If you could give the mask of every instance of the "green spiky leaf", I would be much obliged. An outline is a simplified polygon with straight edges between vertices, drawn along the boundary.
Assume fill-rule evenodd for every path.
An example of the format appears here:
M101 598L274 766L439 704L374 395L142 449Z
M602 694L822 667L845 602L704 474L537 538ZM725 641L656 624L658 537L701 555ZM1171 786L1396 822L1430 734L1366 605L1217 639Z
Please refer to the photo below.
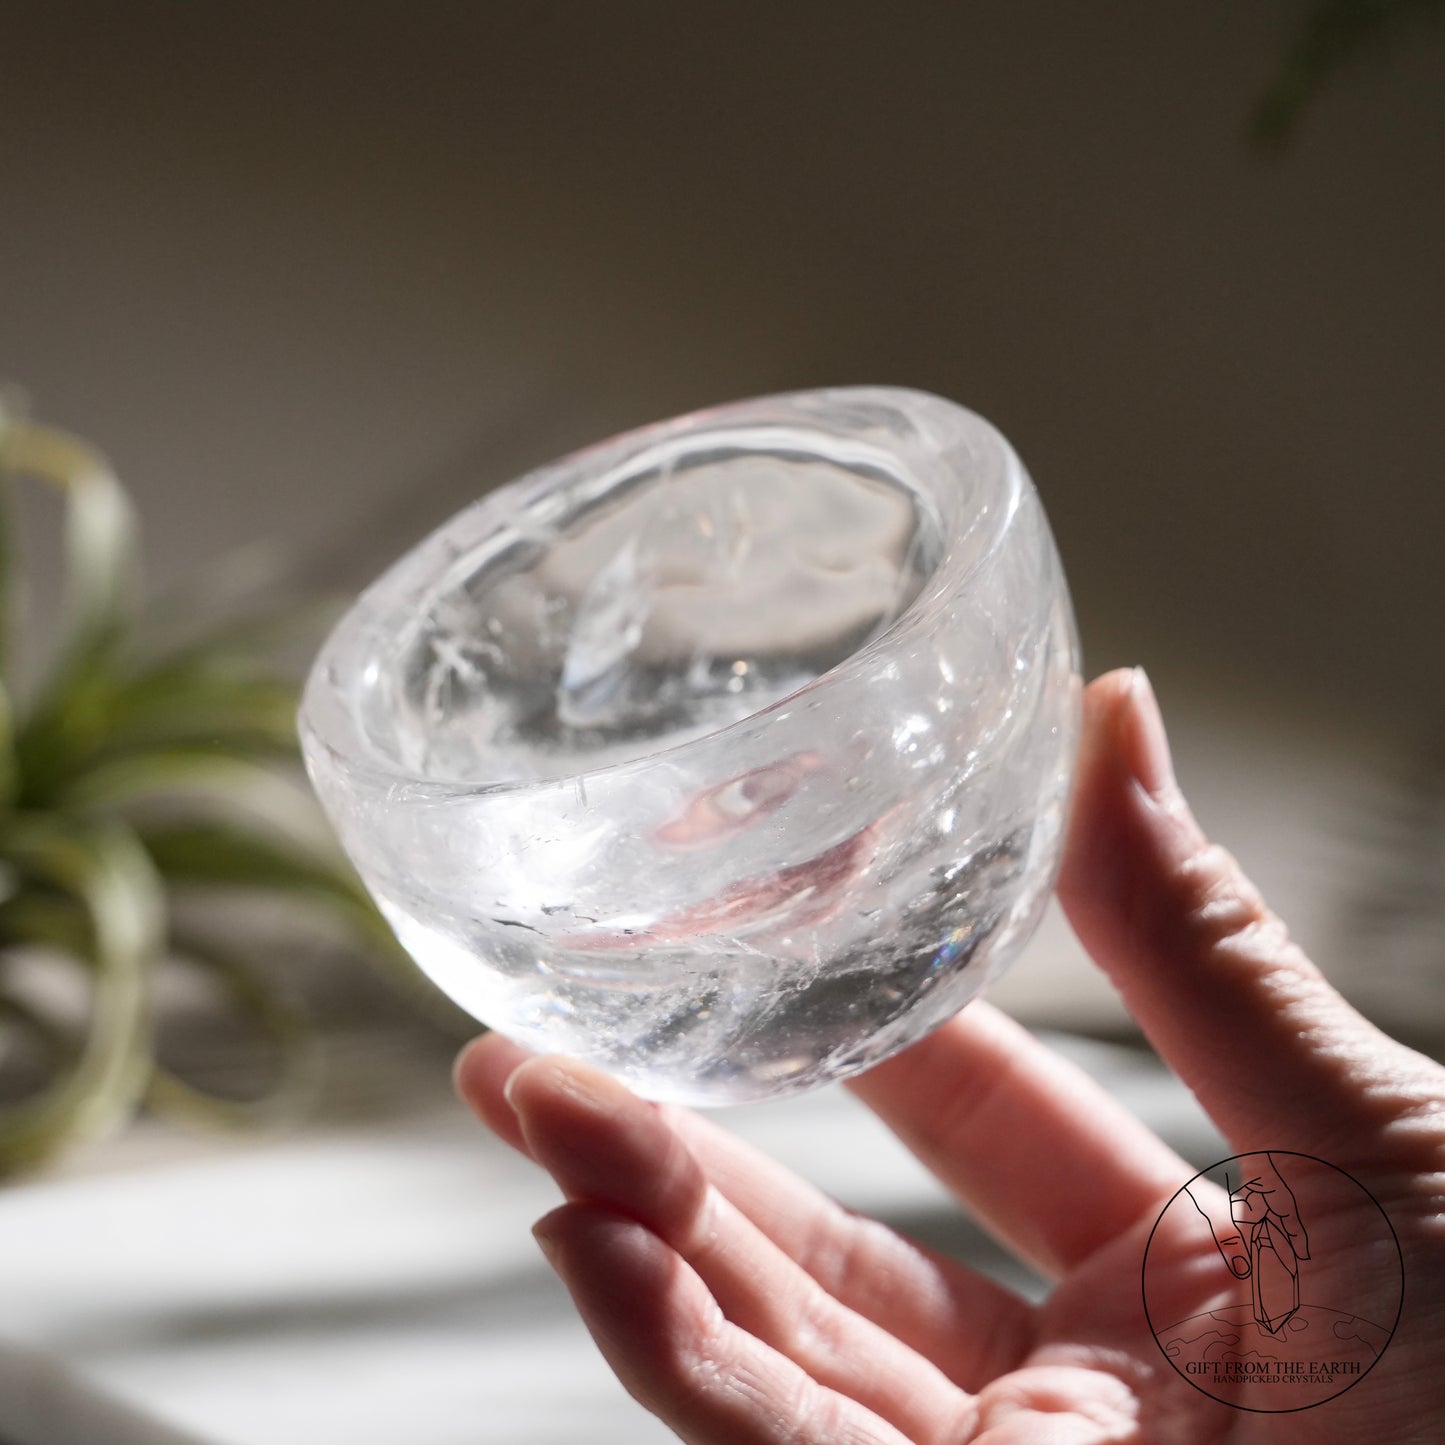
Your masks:
M241 943L173 935L170 898L199 889L245 890L298 900L341 922L400 981L418 978L347 866L340 860L300 779L294 723L298 687L275 654L315 635L322 609L240 604L247 576L265 575L260 552L233 569L219 568L202 592L140 613L136 607L137 537L131 501L105 461L84 442L26 422L0 394L0 1024L31 1039L55 1067L48 1089L0 1110L0 1173L30 1165L126 1119L143 1101L158 1113L199 1122L234 1124L278 1117L303 1099L312 1056L305 1013L283 984L249 961ZM155 1064L152 1021L153 983L166 960L201 970L227 1008L275 1050L281 1064L272 1091L250 1102L218 1098ZM64 602L54 655L32 696L21 700L7 645L23 550L10 527L12 485L33 479L57 487L65 505ZM12 953L28 951L50 964L65 959L88 980L91 1007L79 1037L13 988ZM232 583L229 615L210 606Z
M98 1134L129 1114L141 1097L149 1074L149 990L153 964L163 945L164 891L146 851L123 828L102 826L70 831L51 818L12 818L5 831L4 856L20 881L20 890L6 905L4 924L10 944L31 942L66 948L90 973L92 993L88 1028L73 1066L40 1095L0 1114L0 1173L41 1160L61 1146ZM56 906L17 907L26 893L38 888L45 895L69 901L81 916L67 915L63 902Z

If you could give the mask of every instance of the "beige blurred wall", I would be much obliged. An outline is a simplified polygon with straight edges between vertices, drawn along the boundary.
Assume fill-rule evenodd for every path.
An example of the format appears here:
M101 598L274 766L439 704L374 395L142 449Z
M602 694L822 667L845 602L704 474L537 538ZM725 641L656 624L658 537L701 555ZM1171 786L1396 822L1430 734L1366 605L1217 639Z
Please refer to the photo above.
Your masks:
M0 11L0 376L25 384L39 412L108 448L142 502L154 576L171 581L241 542L280 538L299 547L318 579L355 585L481 488L600 434L730 396L823 383L878 381L925 386L975 406L1011 435L1041 484L1076 595L1090 668L1147 662L1168 711L1185 782L1200 809L1350 996L1403 1032L1439 1015L1445 799L1405 789L1415 753L1445 735L1441 584L1445 481L1445 36L1425 34L1400 54L1360 65L1328 88L1283 157L1262 158L1242 142L1244 116L1282 56L1303 6L1269 0L1088 5L1015 0L905 7L856 4L275 3L83 4L13 0ZM1004 990L1029 1017L1075 1025L1118 1018L1117 1005L1056 929ZM1372 906L1404 894L1427 903L1382 924Z
M154 573L168 577L237 542L282 534L363 575L474 490L595 434L731 395L824 382L883 381L923 385L974 405L1008 431L1033 469L1057 528L1096 665L1134 657L1288 691L1297 707L1420 732L1445 711L1439 552L1445 536L1445 275L1445 40L1428 32L1395 59L1361 65L1328 89L1283 158L1261 158L1242 143L1243 117L1282 54L1302 7L1283 3L1069 5L1026 0L889 9L860 3L699 5L414 3L12 4L0 24L0 374L26 385L42 415L85 432L111 452L145 506Z

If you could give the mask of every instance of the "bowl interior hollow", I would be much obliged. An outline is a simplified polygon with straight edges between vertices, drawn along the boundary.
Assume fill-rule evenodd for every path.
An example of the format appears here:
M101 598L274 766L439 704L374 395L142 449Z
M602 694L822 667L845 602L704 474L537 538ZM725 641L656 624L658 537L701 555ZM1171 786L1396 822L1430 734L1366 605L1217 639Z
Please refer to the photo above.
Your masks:
M795 427L664 439L599 472L579 466L527 497L454 555L420 589L400 624L378 638L354 696L357 723L371 749L392 766L435 782L494 783L554 778L621 762L701 737L760 711L837 666L884 632L908 609L938 565L946 544L936 511L896 459Z

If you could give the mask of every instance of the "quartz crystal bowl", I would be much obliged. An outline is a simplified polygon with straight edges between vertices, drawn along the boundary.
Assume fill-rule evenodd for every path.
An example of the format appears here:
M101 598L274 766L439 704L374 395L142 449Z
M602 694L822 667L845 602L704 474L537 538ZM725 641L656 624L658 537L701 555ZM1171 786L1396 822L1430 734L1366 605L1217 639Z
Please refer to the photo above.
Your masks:
M1057 866L1077 736L1081 692L1076 635L1064 579L1037 493L1007 440L973 412L920 391L870 387L811 391L742 402L664 422L597 445L485 495L404 557L364 594L325 644L307 686L300 723L308 771L343 844L403 944L438 987L477 1018L532 1049L584 1058L652 1098L706 1105L779 1097L851 1075L892 1054L951 1016L1018 953L1038 922Z

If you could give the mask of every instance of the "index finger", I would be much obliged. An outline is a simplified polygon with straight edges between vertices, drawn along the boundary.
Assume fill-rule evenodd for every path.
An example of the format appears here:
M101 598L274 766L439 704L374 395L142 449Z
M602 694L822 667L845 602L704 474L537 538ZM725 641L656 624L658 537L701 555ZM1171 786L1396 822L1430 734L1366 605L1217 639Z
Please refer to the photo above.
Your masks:
M774 1244L847 1308L883 1327L967 1389L977 1389L996 1374L1013 1366L1026 1350L1031 1328L1029 1307L1023 1299L989 1277L851 1211L719 1125L687 1109L661 1105L660 1113L704 1168L711 1182ZM461 1094L498 1135L523 1153L531 1153L505 1089L510 1078L532 1055L499 1035L489 1034L467 1046L458 1060L457 1083Z

